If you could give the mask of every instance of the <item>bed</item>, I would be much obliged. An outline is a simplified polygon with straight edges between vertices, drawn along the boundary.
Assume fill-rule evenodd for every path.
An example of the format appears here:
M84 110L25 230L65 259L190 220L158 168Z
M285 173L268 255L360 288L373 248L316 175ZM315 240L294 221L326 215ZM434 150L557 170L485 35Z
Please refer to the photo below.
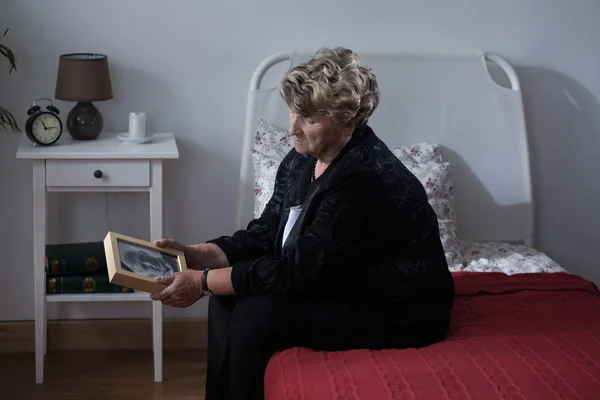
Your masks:
M265 374L266 400L397 399L600 399L600 293L596 285L574 274L534 247L534 214L527 134L519 78L510 64L500 55L478 51L451 53L362 54L361 58L376 73L382 93L381 103L369 122L373 129L422 182L438 218L440 235L456 285L456 300L450 332L445 341L422 349L370 351L322 352L296 347L273 355ZM255 70L249 89L235 229L241 228L262 210L272 191L275 169L291 145L287 132L287 109L277 94L277 82L284 70L311 56L294 52L268 56ZM271 73L273 84L264 84Z

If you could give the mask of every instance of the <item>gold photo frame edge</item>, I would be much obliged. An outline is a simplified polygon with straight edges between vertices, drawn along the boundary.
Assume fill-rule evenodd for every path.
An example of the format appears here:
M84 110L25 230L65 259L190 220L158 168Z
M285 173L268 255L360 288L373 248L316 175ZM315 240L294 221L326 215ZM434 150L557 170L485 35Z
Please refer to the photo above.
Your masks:
M145 240L110 231L109 231L103 240L107 264L108 274L110 283L149 293L155 293L160 291L166 287L158 282L153 278L123 270L120 266L121 265L117 241L119 240L160 252L177 256L179 272L187 270L187 266L184 253L181 251L170 248L158 247Z

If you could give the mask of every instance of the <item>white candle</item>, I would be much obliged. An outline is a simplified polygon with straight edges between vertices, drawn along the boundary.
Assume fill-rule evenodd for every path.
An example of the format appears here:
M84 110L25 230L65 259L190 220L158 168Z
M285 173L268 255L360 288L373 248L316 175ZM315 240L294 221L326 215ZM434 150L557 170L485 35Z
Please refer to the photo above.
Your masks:
M146 136L146 114L143 112L131 112L129 115L129 136L133 138L142 138Z

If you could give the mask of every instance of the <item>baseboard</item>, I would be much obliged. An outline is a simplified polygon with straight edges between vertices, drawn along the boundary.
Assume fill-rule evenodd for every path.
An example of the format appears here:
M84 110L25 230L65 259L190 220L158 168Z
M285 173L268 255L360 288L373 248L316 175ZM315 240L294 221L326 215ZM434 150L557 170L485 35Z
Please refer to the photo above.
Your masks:
M152 349L152 327L150 319L103 319L99 320L56 320L48 321L47 328L47 351L86 351L93 350ZM191 319L163 319L163 349L201 349L206 348L207 330L207 319L189 318ZM31 352L35 350L34 321L25 321L23 322L0 322L0 353Z

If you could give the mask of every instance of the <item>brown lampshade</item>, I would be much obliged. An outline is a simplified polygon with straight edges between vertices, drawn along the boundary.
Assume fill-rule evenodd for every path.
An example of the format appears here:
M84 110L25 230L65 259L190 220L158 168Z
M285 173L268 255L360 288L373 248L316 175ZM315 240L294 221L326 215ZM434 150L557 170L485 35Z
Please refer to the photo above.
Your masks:
M107 55L102 54L88 53L61 54L59 64L55 92L55 98L61 100L83 102L88 102L112 99L113 95Z

